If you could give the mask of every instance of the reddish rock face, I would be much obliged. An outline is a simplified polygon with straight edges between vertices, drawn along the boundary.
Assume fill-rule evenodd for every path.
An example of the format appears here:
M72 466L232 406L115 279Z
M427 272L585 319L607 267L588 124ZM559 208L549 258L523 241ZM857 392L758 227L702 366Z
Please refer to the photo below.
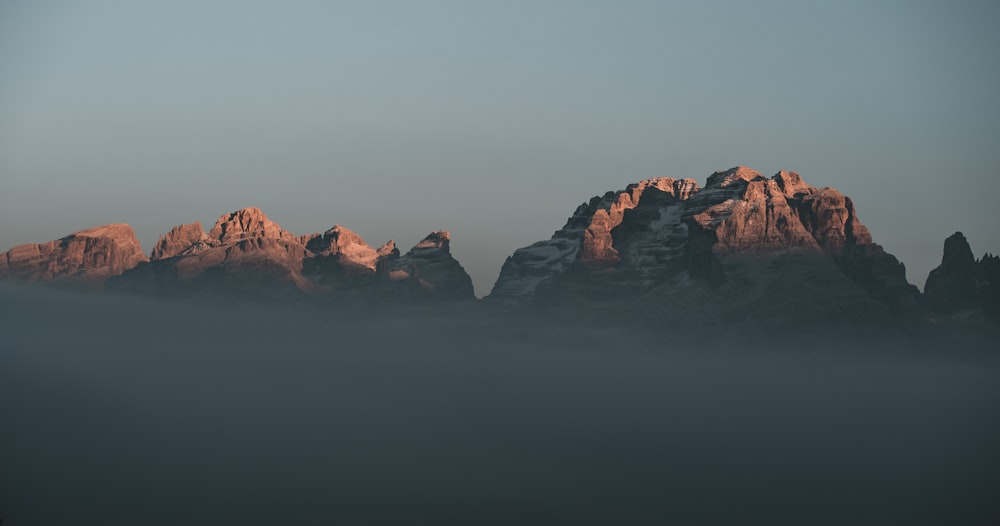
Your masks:
M844 301L843 289L855 300L879 303L890 310L903 311L913 307L920 292L905 280L905 268L873 242L867 229L859 222L852 201L833 188L818 189L805 183L797 173L782 171L770 178L743 166L711 174L704 189L699 190L693 180L653 179L631 185L623 191L607 193L580 206L564 227L550 239L516 251L505 264L490 297L509 302L599 300L616 297L679 298L698 282L710 283L715 293L722 305L735 305L736 295L751 297L751 290L779 289L773 269L784 268L785 280L808 279L816 286L814 301Z
M247 208L220 217L207 235L198 223L175 227L156 244L151 262L139 266L109 282L109 290L155 296L182 297L206 293L216 295L259 298L320 297L344 301L394 298L410 300L473 299L471 281L448 250L449 236L447 232L437 232L429 236L401 259L392 240L376 250L350 229L337 225L322 234L295 236L272 221L257 208ZM463 279L469 283L466 290Z
M716 241L713 251L720 254L729 251L744 253L770 252L794 248L820 249L837 258L854 246L872 243L870 233L858 220L851 200L833 188L817 189L805 183L797 173L783 171L768 179L756 172L742 166L726 171L713 174L705 191L691 202L690 224L703 231L713 233Z
M775 181L765 179L758 175L750 180L736 179L743 189L735 199L728 199L690 216L690 224L696 228L713 234L716 242L712 249L715 254L735 253L754 254L782 249L800 248L807 250L818 250L818 244L811 234L799 221L796 213ZM721 178L720 182L733 184L730 180Z
M165 236L160 237L149 258L153 260L164 259L176 256L196 245L202 244L207 245L209 240L208 236L206 235L200 222L190 223L172 228Z
M100 289L108 278L122 273L147 260L131 227L125 224L112 224L87 229L48 243L19 245L0 255L0 281L5 280L22 283L49 282L79 287Z
M109 290L155 296L180 297L203 293L242 297L276 298L300 296L310 291L313 285L302 275L303 263L309 253L300 240L271 220L257 208L246 208L220 217L209 233L205 234L199 223L178 226L161 238L154 250L151 261L117 277L108 283Z
M308 253L304 260L302 273L313 287L311 294L347 297L367 296L376 281L376 270L380 261L393 255L398 255L398 251L394 251L394 244L388 243L391 248L375 249L368 244L356 233L340 225L336 225L324 233L305 236L303 240Z
M340 225L336 225L322 234L314 234L306 239L304 243L307 249L318 256L338 256L346 262L365 267L374 272L381 253L369 245L356 233Z
M220 217L207 236L219 244L223 244L241 240L246 238L261 237L291 241L295 240L295 236L284 230L276 223L272 221L258 208L245 208Z
M641 196L648 189L653 188L669 195L684 199L697 191L697 183L691 179L677 180L665 177L645 180L628 186L624 191L606 193L603 198L593 198L589 206L583 204L576 214L587 216L579 258L580 263L592 269L606 268L616 265L620 259L618 251L614 247L612 230L621 224L626 211L638 206Z
M868 296L897 313L910 312L917 306L919 291L905 280L905 267L873 241L868 229L859 221L851 200L833 188L815 188L805 183L797 173L783 171L768 179L742 166L712 175L704 191L689 201L695 212L687 217L694 237L711 240L693 249L692 261L710 262L716 270L729 255L762 255L794 252L827 256L857 286ZM714 270L711 274L716 280L724 278Z

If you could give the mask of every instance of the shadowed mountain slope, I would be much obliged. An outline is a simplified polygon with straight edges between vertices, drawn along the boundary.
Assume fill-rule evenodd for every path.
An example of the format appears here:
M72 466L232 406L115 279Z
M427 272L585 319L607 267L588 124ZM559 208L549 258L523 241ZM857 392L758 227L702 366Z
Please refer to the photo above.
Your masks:
M929 311L939 320L961 321L985 317L995 320L1000 320L1000 257L986 253L979 260L975 259L969 243L960 231L945 239L942 263L929 274L924 289L924 300Z

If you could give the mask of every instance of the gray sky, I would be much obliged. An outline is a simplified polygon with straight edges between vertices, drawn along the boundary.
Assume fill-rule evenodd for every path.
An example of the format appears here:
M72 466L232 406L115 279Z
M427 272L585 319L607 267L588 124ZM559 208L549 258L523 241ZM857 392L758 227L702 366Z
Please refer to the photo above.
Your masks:
M405 250L433 229L451 230L453 252L473 277L479 296L488 293L506 256L517 248L548 237L587 198L651 176L692 177L702 183L712 171L743 164L769 175L781 169L797 170L813 186L833 186L852 197L876 241L907 264L909 280L919 286L940 259L944 237L963 230L977 255L1000 251L996 206L1000 160L1000 61L1000 9L995 2L848 1L668 2L434 2L70 1L0 1L0 251L19 243L48 241L87 227L112 222L130 222L146 250L173 225L199 220L208 228L219 215L253 205L299 235L343 224L376 246L391 238Z

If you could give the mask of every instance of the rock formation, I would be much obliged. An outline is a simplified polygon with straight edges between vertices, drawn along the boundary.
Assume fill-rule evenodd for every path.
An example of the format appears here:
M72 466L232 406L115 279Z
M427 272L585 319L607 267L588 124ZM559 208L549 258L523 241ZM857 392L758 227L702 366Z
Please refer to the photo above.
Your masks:
M169 258L180 254L185 251L194 248L203 247L207 248L209 240L208 236L206 235L200 222L190 223L172 228L165 236L160 237L149 258L155 260Z
M206 235L199 223L177 226L158 241L149 261L141 264L108 282L107 289L114 292L126 292L163 297L183 297L199 293L274 298L294 295L299 288L306 285L301 273L302 262L306 252L293 235L272 222L258 208L246 208L219 218L210 232Z
M48 243L19 245L0 255L0 281L10 281L16 283L31 283L42 282L87 289L101 289L105 281L147 260L131 227L125 224L110 224L81 231Z
M198 223L175 227L158 241L149 261L108 282L108 290L161 297L183 297L208 294L228 297L275 298L304 297L327 298L333 301L403 300L421 301L474 299L470 278L448 251L448 233L434 233L401 258L392 240L375 250L358 235L345 227L336 225L322 234L295 236L272 221L258 208L246 208L220 217L207 235Z
M703 189L693 179L651 178L594 198L580 205L552 238L517 250L507 259L488 299L495 305L533 306L572 317L584 313L611 321L615 319L717 323L731 321L785 325L799 321L880 321L910 317L922 304L934 312L952 317L978 311L995 318L1000 310L1000 258L988 255L977 261L960 233L947 239L942 265L929 276L923 303L917 288L907 282L903 265L879 246L859 219L853 201L833 188L813 188L794 172L782 171L769 178L744 166L710 174ZM177 226L160 237L147 259L129 226L121 224L92 228L46 244L17 246L0 256L0 281L57 283L158 297L311 298L334 303L455 301L475 299L470 277L450 253L451 235L445 231L433 232L403 255L392 240L376 249L346 227L336 225L322 233L298 236L286 231L257 208L246 208L221 216L207 233L199 222Z
M1000 320L1000 257L987 253L977 261L974 257L969 243L961 232L957 232L945 239L942 263L931 271L925 283L924 298L926 306L933 314L963 319L975 318L983 315L994 320Z
M563 228L555 232L550 240L537 242L529 247L520 249L507 259L491 294L491 298L520 302L529 301L534 298L539 286L543 287L554 278L577 266L596 270L613 267L620 262L620 253L614 246L612 231L623 222L626 210L636 208L647 189L654 189L647 202L659 199L665 202L673 202L685 200L698 191L697 183L691 179L658 178L646 180L630 185L624 191L608 192L580 205ZM668 213L658 225L659 234L670 236L668 223L674 218ZM662 251L661 245L669 245L667 238L651 247L653 252ZM648 267L648 265L632 263L637 267ZM629 254L634 259L639 254ZM657 211L657 221L661 217ZM650 256L646 251L643 256Z
M383 285L389 284L387 293L393 296L401 295L413 299L436 298L454 300L467 299L474 296L472 280L458 261L453 258L450 252L450 233L446 231L437 231L428 235L403 256L399 258L398 251L384 259L379 269Z
M251 238L265 238L286 241L296 241L295 236L284 230L276 223L267 218L259 208L251 207L242 209L220 217L208 235L211 240L220 245L236 242Z
M852 201L833 188L815 188L805 183L797 173L783 171L768 179L750 168L740 167L712 174L702 190L690 179L653 178L598 197L580 206L553 238L518 250L506 260L489 299L505 303L570 304L603 302L617 309L651 309L670 317L689 317L704 309L748 319L811 316L853 317L869 312L906 312L915 306L920 292L906 281L904 266L872 241L869 231L859 222Z
M341 288L356 285L369 285L368 281L373 280L379 261L394 254L399 255L394 243L390 241L377 250L369 245L358 235L352 231L338 224L323 234L314 234L301 238L301 242L314 255L306 260L303 272L308 276L312 276L316 283L335 288Z

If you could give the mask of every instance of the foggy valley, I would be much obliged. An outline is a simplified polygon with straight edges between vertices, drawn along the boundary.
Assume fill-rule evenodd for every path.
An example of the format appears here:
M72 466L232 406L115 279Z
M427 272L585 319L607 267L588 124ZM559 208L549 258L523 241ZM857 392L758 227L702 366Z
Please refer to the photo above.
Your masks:
M996 495L1000 436L1000 365L989 328L957 336L946 330L892 331L825 331L763 330L747 325L712 331L653 325L642 327L559 324L480 309L440 307L389 313L356 313L310 306L231 302L157 301L4 286L0 291L0 401L4 424L0 441L0 515L7 524L224 524L523 523L990 524L1000 516Z

